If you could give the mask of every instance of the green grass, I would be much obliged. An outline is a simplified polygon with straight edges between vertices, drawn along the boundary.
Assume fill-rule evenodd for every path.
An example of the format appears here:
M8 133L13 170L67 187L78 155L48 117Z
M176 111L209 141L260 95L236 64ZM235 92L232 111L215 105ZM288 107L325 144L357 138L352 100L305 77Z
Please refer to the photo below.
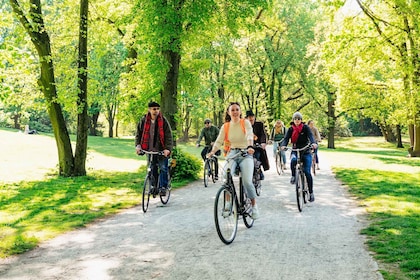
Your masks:
M341 157L351 158L355 156L358 160L345 166L342 162L333 168L336 177L349 187L350 192L368 212L370 224L364 229L360 232L368 237L367 243L374 256L380 263L381 271L385 279L420 279L420 158L407 158L407 152L403 149L397 149L391 144L382 142L380 138L370 138L353 138L338 141L336 145L340 147L334 151L325 151L332 155L338 152Z

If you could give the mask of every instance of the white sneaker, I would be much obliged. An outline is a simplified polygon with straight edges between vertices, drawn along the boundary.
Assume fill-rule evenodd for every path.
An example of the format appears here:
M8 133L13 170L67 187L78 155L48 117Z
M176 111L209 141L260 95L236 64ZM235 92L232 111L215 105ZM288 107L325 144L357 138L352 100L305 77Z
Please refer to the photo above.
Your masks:
M222 213L222 216L225 218L229 216L231 212L231 202L229 201L225 203L224 209Z
M259 211L257 205L255 204L252 208L252 219L255 220L259 218Z

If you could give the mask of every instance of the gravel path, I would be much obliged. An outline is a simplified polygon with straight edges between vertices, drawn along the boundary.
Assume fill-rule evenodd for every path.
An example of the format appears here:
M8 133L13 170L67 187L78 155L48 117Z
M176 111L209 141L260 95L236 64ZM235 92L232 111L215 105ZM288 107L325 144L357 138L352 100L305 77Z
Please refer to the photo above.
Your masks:
M365 248L363 236L359 235L360 229L364 226L363 209L357 206L348 196L344 188L333 176L327 164L323 162L322 168L314 179L315 201L304 208L302 214L297 211L293 186L289 184L290 172L282 176L277 175L274 166L266 172L262 193L258 200L261 217L247 230L241 219L235 241L227 246L218 239L213 220L213 202L219 183L203 188L202 181L197 181L182 189L173 191L168 206L162 206L158 199L152 199L147 213L143 214L141 207L133 208L77 231L70 232L40 245L37 249L22 255L0 261L0 279L34 279L38 280L61 279L173 279L177 280L192 279L259 279L314 279L367 280L382 279L376 263Z

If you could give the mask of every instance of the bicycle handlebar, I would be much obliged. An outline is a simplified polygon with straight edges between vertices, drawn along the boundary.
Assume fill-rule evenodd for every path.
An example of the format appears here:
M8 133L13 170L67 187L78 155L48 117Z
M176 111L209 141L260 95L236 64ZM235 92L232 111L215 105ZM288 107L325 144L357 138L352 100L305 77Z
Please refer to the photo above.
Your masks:
M140 150L140 153L138 155L150 154L151 155L162 155L160 156L164 155L164 151L152 151Z
M312 143L307 144L305 147L298 149L293 149L292 147L291 151L295 151L298 152L303 151L309 149L312 145Z
M235 156L228 157L227 156L226 161L229 161L234 159L240 156L246 157L244 156L248 155L247 150L247 148L244 149L239 149L239 152L234 155Z

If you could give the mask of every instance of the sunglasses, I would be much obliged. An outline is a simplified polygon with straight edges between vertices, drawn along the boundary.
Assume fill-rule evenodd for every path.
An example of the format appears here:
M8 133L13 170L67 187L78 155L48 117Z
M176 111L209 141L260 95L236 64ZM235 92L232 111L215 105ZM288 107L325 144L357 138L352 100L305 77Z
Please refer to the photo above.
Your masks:
M210 124L210 122L205 122L205 124Z
M303 120L300 118L294 118L294 120Z
M154 111L159 110L161 109L158 107L156 107L151 109Z

